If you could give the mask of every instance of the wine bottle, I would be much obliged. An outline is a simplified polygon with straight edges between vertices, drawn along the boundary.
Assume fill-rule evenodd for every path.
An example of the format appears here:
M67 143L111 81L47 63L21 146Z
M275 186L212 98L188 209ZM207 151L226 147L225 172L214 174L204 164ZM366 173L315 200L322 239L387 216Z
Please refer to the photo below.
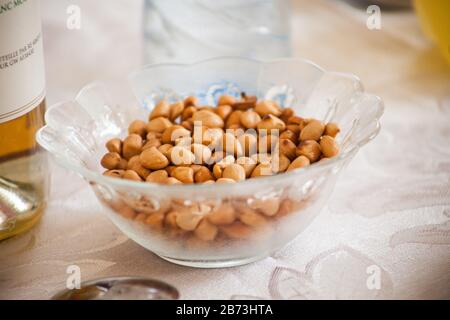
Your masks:
M24 232L32 227L40 218L45 208L48 191L48 175L47 160L44 152L38 146L35 139L35 133L44 123L45 101L45 75L39 0L0 0L0 240Z

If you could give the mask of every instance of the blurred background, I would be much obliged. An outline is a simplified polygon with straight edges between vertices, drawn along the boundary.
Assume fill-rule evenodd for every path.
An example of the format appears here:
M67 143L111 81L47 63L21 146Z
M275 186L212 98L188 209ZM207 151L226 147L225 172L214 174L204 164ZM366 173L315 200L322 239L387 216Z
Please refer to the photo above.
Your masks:
M48 100L49 106L57 101L73 98L83 85L94 80L123 79L128 73L142 64L169 61L190 61L218 55L239 55L263 59L290 56L307 58L330 70L350 72L359 75L370 91L379 92L381 86L391 81L408 83L414 93L414 86L419 86L433 94L440 94L431 82L447 80L448 70L445 60L450 54L449 44L450 30L448 17L450 0L414 1L420 17L414 13L412 0L398 0L369 1L361 0L319 0L315 1L299 0L164 0L113 0L88 1L84 0L42 0L42 8L47 74Z

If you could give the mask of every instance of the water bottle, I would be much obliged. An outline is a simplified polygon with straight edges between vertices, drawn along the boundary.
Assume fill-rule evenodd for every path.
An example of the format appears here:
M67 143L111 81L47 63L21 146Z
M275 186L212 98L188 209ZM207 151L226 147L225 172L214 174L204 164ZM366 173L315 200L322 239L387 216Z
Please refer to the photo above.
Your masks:
M190 62L220 56L241 56L263 60L287 56L291 55L289 7L289 0L149 0L145 0L144 7L143 27L144 35L144 59L146 63L175 62Z

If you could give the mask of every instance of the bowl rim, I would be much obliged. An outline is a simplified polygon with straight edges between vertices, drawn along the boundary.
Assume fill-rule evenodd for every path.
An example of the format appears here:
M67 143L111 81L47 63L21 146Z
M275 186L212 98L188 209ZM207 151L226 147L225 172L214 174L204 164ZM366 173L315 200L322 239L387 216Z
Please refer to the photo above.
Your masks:
M370 96L376 100L379 109L374 118L375 127L366 138L360 141L350 148L345 152L341 152L338 156L331 158L326 161L318 162L304 168L298 168L286 173L286 172L269 176L263 176L256 179L247 179L236 183L224 184L215 184L212 189L220 191L231 191L237 188L249 186L253 184L257 184L261 186L267 185L272 186L277 183L316 172L323 169L331 167L339 163L343 163L352 156L363 146L375 138L378 134L381 128L380 119L384 112L384 104L382 99L378 96L366 92L363 87L360 79L355 74L328 71L310 60L302 58L281 58L266 60L259 60L251 58L231 56L221 56L196 61L189 63L170 63L170 62L151 64L147 64L129 73L127 77L129 81L133 76L145 70L168 66L187 68L193 67L200 64L212 62L217 60L234 59L261 64L267 64L281 62L301 62L312 66L324 73L332 73L349 77L356 81L361 87L361 95ZM36 140L42 147L48 151L58 164L65 168L77 173L90 182L122 188L127 187L131 190L148 192L157 189L158 191L168 195L173 194L179 194L179 192L197 191L201 192L210 190L212 185L206 184L190 184L168 185L149 182L120 179L103 175L103 173L89 169L71 162L65 161L63 157L51 151L51 147L47 147L45 140L41 137L43 132L50 126L47 124L37 131L36 136ZM81 88L76 95L75 99L58 102L50 106L46 111L46 115L53 110L66 103L76 101L81 94L86 90L97 84L103 84L102 82L96 81L92 81Z

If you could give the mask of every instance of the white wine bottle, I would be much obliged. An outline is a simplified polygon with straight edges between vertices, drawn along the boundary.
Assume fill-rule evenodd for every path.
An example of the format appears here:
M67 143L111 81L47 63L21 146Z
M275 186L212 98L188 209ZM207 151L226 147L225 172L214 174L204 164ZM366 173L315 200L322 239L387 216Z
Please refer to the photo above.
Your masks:
M44 123L45 101L45 76L39 0L0 0L0 240L7 238L26 231L38 222L45 208L48 191L48 175L47 160L44 152L38 146L35 139L35 133Z

